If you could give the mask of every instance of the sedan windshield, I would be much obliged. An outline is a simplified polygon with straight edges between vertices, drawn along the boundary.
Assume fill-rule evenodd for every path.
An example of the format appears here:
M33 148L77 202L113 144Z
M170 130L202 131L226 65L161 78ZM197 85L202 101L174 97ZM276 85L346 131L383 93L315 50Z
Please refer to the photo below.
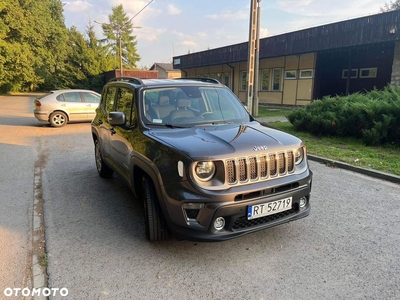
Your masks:
M181 127L188 127L202 125L211 125L248 122L250 117L243 105L233 93L229 89L216 87L182 86L182 87L150 89L143 92L143 114L145 117L145 123L150 124L156 124Z

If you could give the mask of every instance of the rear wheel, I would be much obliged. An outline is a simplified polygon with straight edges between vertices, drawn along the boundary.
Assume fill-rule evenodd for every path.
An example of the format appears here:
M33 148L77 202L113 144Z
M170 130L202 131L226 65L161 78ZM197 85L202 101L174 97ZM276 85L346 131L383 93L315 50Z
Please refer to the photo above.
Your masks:
M67 118L66 114L62 112L56 111L51 114L49 120L50 124L55 127L60 127L64 126L67 122Z
M145 227L146 237L151 241L159 241L167 239L169 236L169 231L164 218L161 211L158 200L153 183L148 177L144 176L142 180L144 209Z
M96 167L99 174L102 178L110 178L113 174L113 170L107 166L104 162L102 158L101 152L100 145L98 140L95 140L95 155Z

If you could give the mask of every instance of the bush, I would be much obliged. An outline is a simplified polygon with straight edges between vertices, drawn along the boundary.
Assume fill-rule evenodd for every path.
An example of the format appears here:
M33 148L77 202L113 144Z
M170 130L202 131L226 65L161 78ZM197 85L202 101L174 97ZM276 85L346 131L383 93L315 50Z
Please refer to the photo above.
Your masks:
M294 110L289 113L287 118L297 130L307 131L317 135L361 138L366 145L375 145L388 143L400 145L400 87L396 86L388 86L380 91L375 89L365 94L357 93L342 97L325 97L321 100L315 100L309 105L303 108Z

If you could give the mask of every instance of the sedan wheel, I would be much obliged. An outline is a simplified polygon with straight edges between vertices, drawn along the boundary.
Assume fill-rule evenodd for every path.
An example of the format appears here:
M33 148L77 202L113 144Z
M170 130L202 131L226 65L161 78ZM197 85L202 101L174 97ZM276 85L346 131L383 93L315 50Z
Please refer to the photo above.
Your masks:
M61 112L53 112L50 116L49 120L52 126L56 127L60 127L64 126L67 122L67 117L65 113Z

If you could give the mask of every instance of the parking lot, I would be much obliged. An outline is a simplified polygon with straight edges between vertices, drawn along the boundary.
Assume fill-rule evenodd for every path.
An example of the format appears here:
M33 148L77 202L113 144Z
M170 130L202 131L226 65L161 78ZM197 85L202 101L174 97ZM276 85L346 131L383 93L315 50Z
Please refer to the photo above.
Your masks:
M46 248L48 256L48 287L67 288L69 292L67 299L306 299L400 299L400 206L399 185L337 168L331 168L315 162L309 162L314 175L310 217L225 242L205 243L171 240L150 244L144 235L143 210L141 202L133 196L118 177L106 180L100 178L96 170L89 123L69 124L62 128L53 128L37 121L32 114L32 97L4 97L0 98L0 125L1 181L0 218L0 269L7 270L0 275L2 291L8 286L22 288L32 284L29 255L31 242L35 167L40 166Z

